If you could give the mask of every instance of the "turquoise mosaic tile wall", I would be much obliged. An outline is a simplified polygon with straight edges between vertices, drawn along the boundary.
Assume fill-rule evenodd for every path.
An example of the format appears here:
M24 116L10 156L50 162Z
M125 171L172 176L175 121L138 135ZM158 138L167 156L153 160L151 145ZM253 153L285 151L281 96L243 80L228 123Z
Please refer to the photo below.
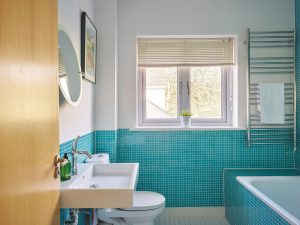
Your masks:
M236 176L291 176L300 175L300 171L294 169L276 170L270 170L242 169L244 170L239 169L237 170L224 170L224 183L225 205L225 214L227 219L231 225L256 225L260 224L267 225L287 225L290 223L287 222L264 203L249 191L236 180Z
M136 162L140 163L138 190L147 190L160 192L166 196L167 202L167 207L202 207L223 206L223 168L290 168L294 167L294 158L291 145L271 146L256 146L248 149L246 145L246 131L242 130L228 131L131 131L127 129L122 129L117 131L95 131L81 137L78 144L78 149L86 149L93 153L108 152L112 162ZM73 140L64 143L60 145L61 155L71 150L71 145ZM61 225L68 214L68 209L61 209ZM81 215L79 225L85 225L85 216ZM79 162L84 161L85 157L79 157Z
M296 59L296 83L297 103L297 124L296 122L297 130L297 146L300 146L300 140L299 136L300 132L300 118L299 120L300 112L300 4L299 0L295 0L295 20L296 40L296 55L295 53ZM298 150L295 155L295 162L296 168L300 169L300 151Z
M155 191L163 194L166 198L166 207L206 207L223 206L223 172L224 168L294 168L294 156L292 150L292 145L287 145L269 146L263 145L247 148L246 131L242 130L220 131L131 131L127 129L122 129L118 131L117 162L136 162L140 163L138 190L144 190Z
M95 152L98 153L109 153L111 162L116 162L117 152L117 131L113 130L98 131L100 130L96 131L95 132Z
M95 132L91 132L87 134L82 136L81 136L78 142L77 148L80 150L88 150L92 155L95 151ZM60 155L62 158L65 152L70 152L72 148L72 144L73 140L64 143L60 145ZM60 225L64 225L64 221L69 218L69 210L67 209L60 209ZM82 214L79 214L79 221L78 225L86 225L86 215ZM78 162L83 162L86 158L86 156L82 155L78 155L77 158ZM69 160L71 160L71 156L69 154Z

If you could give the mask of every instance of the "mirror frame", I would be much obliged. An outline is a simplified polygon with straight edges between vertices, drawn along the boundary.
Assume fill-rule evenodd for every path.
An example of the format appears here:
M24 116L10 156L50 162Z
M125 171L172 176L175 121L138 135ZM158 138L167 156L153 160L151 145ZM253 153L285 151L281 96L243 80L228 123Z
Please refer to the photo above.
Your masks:
M68 36L69 40L71 43L72 44L75 55L79 70L80 82L80 91L78 99L75 101L68 97L68 95L64 89L61 82L60 83L60 79L58 76L58 82L60 89L60 90L63 95L65 100L73 107L75 107L79 105L82 97L82 87L83 89L82 80L82 71L80 62L78 57L77 54L74 43L72 39L69 34L69 32L67 32L66 28L59 24L58 27L58 34L60 30L61 31L65 33ZM58 49L59 47L59 37L58 39ZM59 56L58 59L59 61Z

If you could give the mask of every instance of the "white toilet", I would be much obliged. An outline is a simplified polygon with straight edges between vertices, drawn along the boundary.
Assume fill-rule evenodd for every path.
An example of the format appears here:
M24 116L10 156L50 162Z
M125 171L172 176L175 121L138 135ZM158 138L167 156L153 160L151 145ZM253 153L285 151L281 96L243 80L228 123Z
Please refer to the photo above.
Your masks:
M154 225L154 219L164 210L165 206L165 197L159 193L144 191L136 191L134 194L133 204L133 208L123 208L121 209L117 208L113 208L97 209L97 218L109 224L118 225ZM92 159L87 159L85 163L109 163L109 154L94 154Z

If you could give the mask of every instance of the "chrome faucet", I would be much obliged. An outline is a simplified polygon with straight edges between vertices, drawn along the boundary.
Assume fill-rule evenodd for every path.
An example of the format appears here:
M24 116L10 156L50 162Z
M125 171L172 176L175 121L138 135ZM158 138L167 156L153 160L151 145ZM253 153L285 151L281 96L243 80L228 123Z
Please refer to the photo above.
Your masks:
M77 138L73 141L72 146L71 157L72 155L72 175L76 175L78 174L77 167L77 155L79 154L83 154L87 156L88 158L92 158L92 155L87 151L86 150L84 151L77 150L77 144L80 137L81 136L77 136Z

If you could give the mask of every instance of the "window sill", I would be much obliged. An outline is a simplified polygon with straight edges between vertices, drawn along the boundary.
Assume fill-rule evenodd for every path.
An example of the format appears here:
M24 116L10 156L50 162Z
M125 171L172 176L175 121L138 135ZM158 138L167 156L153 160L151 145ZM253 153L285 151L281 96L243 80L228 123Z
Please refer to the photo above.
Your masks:
M139 126L137 127L129 129L132 131L189 131L208 130L244 130L247 128L242 127L224 126L193 126L189 127L173 126Z

